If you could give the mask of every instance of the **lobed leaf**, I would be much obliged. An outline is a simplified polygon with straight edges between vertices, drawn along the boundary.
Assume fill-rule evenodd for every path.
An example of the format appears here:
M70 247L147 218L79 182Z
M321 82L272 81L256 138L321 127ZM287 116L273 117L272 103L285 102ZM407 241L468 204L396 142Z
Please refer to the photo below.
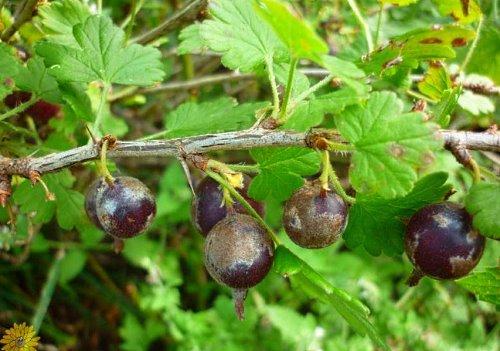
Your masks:
M402 103L393 92L376 92L371 95L366 106L355 105L347 107L342 116L336 116L335 121L340 133L356 147L352 157L352 167L350 173L350 180L353 187L360 193L374 193L387 198L405 195L412 187L417 178L416 167L420 166L432 158L432 151L439 149L443 143L434 136L434 125L425 122L421 113L402 113Z
M439 11L443 15L448 15L452 17L456 21L462 24L468 24L477 21L481 18L482 14L481 9L476 1L477 0L433 0L437 6Z
M124 32L118 27L114 26L110 18L106 16L95 15L90 17L83 23L78 24L73 27L73 34L77 47L71 47L46 41L36 45L36 52L45 59L46 64L50 67L50 73L60 80L66 82L79 82L88 83L98 80L109 84L113 83L144 86L160 82L165 74L160 60L161 54L157 49L136 44L125 46L124 39Z
M463 27L450 25L446 26L436 26L430 29L417 29L392 38L389 44L370 53L359 62L358 66L364 70L367 74L386 75L390 75L403 68L417 68L419 61L430 60L439 60L453 58L456 56L455 52L453 48L464 46L476 36L474 31Z
M199 29L201 37L209 48L222 54L222 64L231 69L238 69L244 72L256 71L264 64L267 58L274 58L275 62L284 60L287 56L285 47L266 22L261 19L255 12L252 5L254 0L215 0L210 3L210 12L213 18L202 23Z
M63 45L78 48L78 46L73 35L73 27L78 24L85 22L86 19L91 16L90 10L83 2L76 0L62 0L45 3L37 9L39 18L41 19L41 29L46 35L46 37L49 41Z
M253 149L250 153L253 159L259 163L260 172L253 180L249 188L249 195L256 200L264 200L270 197L281 201L287 199L297 189L304 184L303 176L313 175L318 171L320 162L318 154L314 151L303 148L293 147L286 147L284 148L265 148Z
M309 59L316 62L321 62L321 56L328 52L328 46L315 32L307 23L304 19L298 18L298 14L292 14L287 6L282 2L278 0L258 0L254 6L257 12L274 30L274 31L288 48L293 57Z

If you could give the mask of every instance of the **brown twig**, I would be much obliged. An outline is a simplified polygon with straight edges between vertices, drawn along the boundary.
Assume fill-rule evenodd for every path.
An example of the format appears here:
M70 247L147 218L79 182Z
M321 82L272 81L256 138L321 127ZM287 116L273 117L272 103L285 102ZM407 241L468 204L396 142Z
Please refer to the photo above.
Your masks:
M194 0L168 18L163 22L155 28L131 40L132 42L140 44L146 44L151 42L166 33L174 30L178 28L187 23L194 21L202 11L206 8L208 4L208 0Z
M38 0L26 0L21 10L18 15L15 19L11 26L10 26L4 31L0 37L1 41L8 42L10 38L14 35L21 26L32 18L34 10L38 3Z
M324 131L312 131L307 133L279 130L267 130L261 128L215 134L211 134L164 140L138 141L117 141L113 149L107 154L110 158L133 157L184 157L191 155L203 154L214 151L231 150L245 150L262 147L280 147L291 146L308 147L315 136L324 137ZM13 159L0 156L0 174L7 175L19 175L29 178L35 173L42 174L58 170L98 158L99 154L99 145L90 144L65 151L34 158L29 157ZM441 130L439 133L446 145L462 145L468 149L488 151L500 151L500 133ZM344 143L339 134L330 132L329 137L331 142Z

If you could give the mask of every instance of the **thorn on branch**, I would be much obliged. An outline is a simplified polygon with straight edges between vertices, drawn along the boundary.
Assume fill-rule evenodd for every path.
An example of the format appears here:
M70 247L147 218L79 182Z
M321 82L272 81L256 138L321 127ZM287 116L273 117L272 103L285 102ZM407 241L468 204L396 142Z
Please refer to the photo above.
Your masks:
M44 190L47 202L48 201L55 201L56 198L54 193L51 192L46 184L41 177L41 174L37 171L31 170L29 173L29 179L32 183L34 186L37 182L40 183Z
M209 158L207 156L200 154L191 154L189 155L185 155L185 160L190 162L193 166L203 171L205 171L208 167Z
M3 208L6 205L12 193L11 181L11 177L7 175L1 174L0 175L0 204Z

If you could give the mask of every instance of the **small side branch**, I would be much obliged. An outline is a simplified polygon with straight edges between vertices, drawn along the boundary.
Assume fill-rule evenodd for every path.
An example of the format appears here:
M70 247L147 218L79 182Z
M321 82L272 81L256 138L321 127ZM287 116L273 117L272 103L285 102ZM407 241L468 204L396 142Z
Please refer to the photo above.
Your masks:
M26 0L24 5L19 14L16 18L12 25L5 30L0 37L1 41L8 42L10 38L14 35L21 26L32 18L34 10L38 3L38 0Z
M133 39L132 38L132 42L140 44L147 44L151 42L164 34L174 30L180 27L184 24L194 21L202 11L206 8L208 4L208 0L194 0L168 18L163 22L155 28L150 31L143 34Z

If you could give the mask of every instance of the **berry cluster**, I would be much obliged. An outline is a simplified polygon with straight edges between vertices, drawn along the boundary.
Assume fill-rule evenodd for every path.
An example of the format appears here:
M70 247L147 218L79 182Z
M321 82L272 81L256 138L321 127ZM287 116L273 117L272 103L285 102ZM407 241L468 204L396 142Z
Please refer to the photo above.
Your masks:
M241 320L244 312L243 306L247 290L262 281L271 269L274 258L274 245L265 229L246 209L241 203L228 201L220 184L207 176L197 186L192 204L192 216L196 227L205 238L204 261L208 272L216 281L233 289L236 313ZM472 228L472 218L461 206L449 202L427 205L414 214L408 222L405 239L406 252L415 269L409 280L409 285L415 285L424 275L437 279L457 279L469 273L479 263L485 244L485 238ZM100 178L91 185L86 196L85 209L92 222L107 233L118 239L130 238L142 232L149 226L156 212L156 205L153 195L143 183L132 177L117 177L112 179ZM284 229L292 241L302 247L312 249L324 248L334 243L342 236L348 220L348 206L342 197L317 180L312 180L297 190L284 205L283 222ZM244 175L241 187L236 189L241 196L260 216L264 216L264 205L248 197L248 188L252 178Z

